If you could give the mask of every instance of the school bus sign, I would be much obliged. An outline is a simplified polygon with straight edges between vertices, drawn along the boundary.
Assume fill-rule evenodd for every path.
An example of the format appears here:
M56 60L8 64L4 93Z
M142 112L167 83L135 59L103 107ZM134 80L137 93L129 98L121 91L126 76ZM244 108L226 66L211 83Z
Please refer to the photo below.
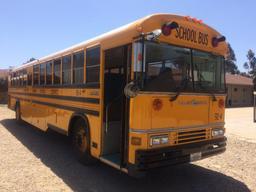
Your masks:
M223 45L221 42L225 41L225 37L213 29L206 25L201 22L203 21L185 17L176 17L171 20L163 21L161 29L163 34L162 39L160 39L171 44L175 44L180 46L184 46L185 43L188 48L201 49L207 52L211 52L217 54L223 54L227 53L227 48L224 43Z
M182 26L178 26L180 27L176 28L176 32L175 37L178 39L192 42L193 43L205 46L207 46L209 42L209 35L206 33L200 31L194 30L196 29L191 29L187 27Z

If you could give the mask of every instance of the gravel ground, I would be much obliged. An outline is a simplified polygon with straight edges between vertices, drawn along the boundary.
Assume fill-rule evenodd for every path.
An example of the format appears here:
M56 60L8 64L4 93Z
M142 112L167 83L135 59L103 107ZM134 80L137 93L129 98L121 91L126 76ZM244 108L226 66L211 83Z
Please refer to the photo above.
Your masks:
M240 140L236 135L228 134L228 144L227 151L220 155L196 162L197 163L183 165L152 171L146 177L139 179L132 178L111 168L106 165L100 163L90 167L86 167L79 164L73 156L69 142L67 138L58 134L51 132L44 133L26 124L18 125L14 119L14 113L3 106L0 106L0 191L24 191L28 192L33 191L88 191L90 192L119 191L198 191L202 192L209 191L213 191L217 192L224 191L244 192L249 191L256 191L256 159L255 155L256 143Z

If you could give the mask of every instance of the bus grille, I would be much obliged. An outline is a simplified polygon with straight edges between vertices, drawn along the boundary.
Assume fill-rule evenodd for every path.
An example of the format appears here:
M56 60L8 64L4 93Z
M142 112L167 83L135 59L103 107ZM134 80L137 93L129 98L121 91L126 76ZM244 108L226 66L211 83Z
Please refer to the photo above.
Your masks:
M206 129L202 129L198 130L182 131L178 132L178 144L181 144L195 142L205 140L207 138Z

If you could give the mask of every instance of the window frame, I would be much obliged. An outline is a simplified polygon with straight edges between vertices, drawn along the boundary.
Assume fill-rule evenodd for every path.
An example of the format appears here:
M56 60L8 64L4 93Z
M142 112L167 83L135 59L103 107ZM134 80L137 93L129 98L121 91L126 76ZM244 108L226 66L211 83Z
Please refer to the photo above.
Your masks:
M38 64L40 65L40 71L39 74L40 74L39 77L39 85L41 86L45 86L46 84L46 63L45 62L43 63ZM42 67L41 66L44 66L44 70L43 74L44 80L43 82L45 83L41 84L41 71Z
M46 62L45 61L46 66L46 70L45 71L46 75L44 76L46 76L46 80L45 85L48 86L52 86L53 84L53 62L54 61L50 60ZM50 75L51 83L48 83L48 77L47 79L48 75L47 67L49 63L50 65L50 74L49 72Z
M100 83L101 75L101 56L102 58L101 46L99 45L97 45L92 47L86 48L85 52L86 58L85 58L86 63L85 72L86 70L85 75L85 80L86 84L98 84ZM99 62L100 63L95 66L92 65L88 66L88 52L90 51L97 50L95 49L99 49L99 57L98 55L99 59L98 57L99 61ZM91 68L95 68L97 67L99 71L98 80L99 81L88 81L88 76L89 78L88 71L90 70L87 70Z
M62 70L61 72L62 64L62 58L60 57L61 58L57 58L53 60L52 61L53 65L53 69L52 73L53 77L53 82L51 83L55 86L58 86L62 84L61 80L61 76ZM57 83L55 83L55 77L56 79L55 74L55 69L56 61L57 61L61 62L56 64L59 64L59 69L58 74L59 72L59 82Z
M84 70L85 66L84 64L85 62L85 54L84 49L83 49L72 53L72 73L71 71L72 75L72 83L70 84L75 85L80 85L84 84L85 80L85 72L84 74L85 68ZM75 77L76 79L75 72L75 67L74 69L75 63L75 58L74 60L75 55L79 55L77 54L83 54L83 65L81 65L83 69L82 72L83 73L81 82L75 82Z
M40 84L39 85L40 77L39 79L40 71L40 64L37 64L33 66L33 79L32 77L33 86L39 86ZM38 75L37 80L38 81L36 85L35 82L35 69L37 66L38 70L37 75Z
M72 85L72 81L73 83L72 78L73 78L72 75L73 68L72 65L73 67L72 62L73 54L70 54L62 56L61 61L62 59L62 66L61 77L62 81L61 85L65 86L69 86ZM66 58L69 57L70 59L70 65L69 72L70 78L68 83L64 83L64 71L66 72L68 70L64 70L64 62L64 58Z

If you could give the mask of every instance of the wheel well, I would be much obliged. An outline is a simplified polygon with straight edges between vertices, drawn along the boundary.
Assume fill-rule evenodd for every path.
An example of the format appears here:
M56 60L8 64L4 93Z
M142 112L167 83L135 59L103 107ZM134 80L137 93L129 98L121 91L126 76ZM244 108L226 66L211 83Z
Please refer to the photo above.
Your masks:
M75 114L73 115L72 115L71 119L70 119L68 131L68 136L71 136L73 128L74 128L74 125L76 121L82 119L86 124L89 132L89 123L87 117L81 114Z

